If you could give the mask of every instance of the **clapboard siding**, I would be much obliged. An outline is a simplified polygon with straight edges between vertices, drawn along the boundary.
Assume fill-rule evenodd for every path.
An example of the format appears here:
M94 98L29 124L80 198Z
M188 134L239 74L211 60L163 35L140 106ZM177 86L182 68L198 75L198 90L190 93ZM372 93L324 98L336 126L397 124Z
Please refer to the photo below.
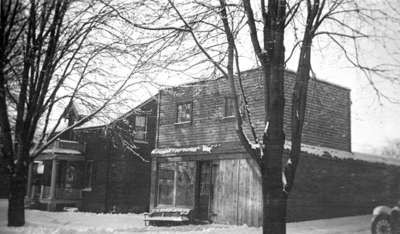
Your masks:
M148 210L150 196L151 152L154 148L155 144L157 119L157 103L154 99L141 106L140 110L148 112L147 131L147 143L134 142L136 147L135 152L141 156L141 158L136 155L125 148L113 143L111 136L107 135L105 130L107 126L77 129L74 133L76 140L86 144L86 149L85 156L87 160L93 161L93 176L92 189L83 193L82 209L85 211L100 212L144 212ZM129 121L134 121L135 115L135 111L124 117Z

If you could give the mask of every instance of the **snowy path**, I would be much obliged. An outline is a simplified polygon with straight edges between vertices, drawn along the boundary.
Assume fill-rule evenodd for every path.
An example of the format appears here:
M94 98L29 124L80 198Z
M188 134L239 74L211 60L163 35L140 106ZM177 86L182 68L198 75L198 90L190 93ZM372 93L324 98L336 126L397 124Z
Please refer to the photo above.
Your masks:
M95 234L99 233L104 234L118 233L116 234L139 233L147 234L152 233L166 234L175 233L185 233L194 234L198 233L217 234L254 234L261 233L261 228L257 228L242 226L234 226L213 224L209 225L190 225L174 227L144 227L143 215L133 214L104 214L84 213L78 212L74 213L70 212L49 212L33 210L27 210L26 213L27 226L19 228L10 228L6 226L7 223L6 218L7 204L6 200L0 200L0 234L12 234L16 233L27 234ZM369 229L370 215L311 221L288 224L288 234L343 234L348 233L365 234L369 234Z

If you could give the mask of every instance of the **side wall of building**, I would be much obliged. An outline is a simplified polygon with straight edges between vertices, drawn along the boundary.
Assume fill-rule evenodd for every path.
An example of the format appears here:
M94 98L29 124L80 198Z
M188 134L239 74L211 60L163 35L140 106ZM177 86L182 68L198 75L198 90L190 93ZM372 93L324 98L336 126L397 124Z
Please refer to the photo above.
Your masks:
M302 159L299 165L295 186L289 197L288 204L288 222L366 214L370 214L375 206L382 205L395 205L400 195L400 174L399 167L350 159L342 159L317 156L302 152ZM216 181L214 185L214 197L212 207L212 220L217 223L257 226L262 226L262 195L260 179L252 170L246 159L235 159L231 160L219 160Z
M86 146L86 150L85 155L87 161L93 161L92 182L91 186L91 190L82 192L82 211L101 212L106 212L108 208L106 207L107 179L109 159L109 144L108 140L104 137L104 133L102 129L99 129L93 129L85 131L79 131L75 136L81 142L85 142Z
M232 116L225 116L226 99L232 97L230 87L226 79L219 79L203 82L199 82L161 91L159 105L159 121L157 141L157 148L198 148L210 147L212 153L199 155L183 155L179 153L167 155L156 155L152 167L152 180L151 207L157 207L157 186L158 162L171 161L196 161L209 160L218 161L218 172L215 179L213 197L210 213L210 218L216 223L243 224L254 226L262 225L262 203L260 173L254 170L247 160L248 156L241 145L235 131L236 118ZM351 151L350 100L350 90L318 80L310 80L308 98L308 103L303 133L303 143L311 145L332 148L345 151ZM290 220L304 220L319 217L336 216L358 212L345 210L324 212L325 206L316 212L312 212L321 207L323 190L318 187L317 191L307 190L310 182L314 186L318 186L316 182L306 180L320 177L318 169L309 170L299 169L297 185L289 202ZM244 116L245 128L249 137L251 136L247 119L251 118L253 125L260 138L265 126L264 122L265 114L262 76L259 70L251 70L243 73L243 82L244 90L249 102L250 116ZM295 76L294 72L286 72L285 87L285 97L286 101L284 130L286 134L286 139L290 140L291 94L293 89ZM191 121L177 124L177 111L180 103L192 103ZM328 199L340 202L347 199L353 199L350 193L337 193L333 193ZM323 176L329 182L327 186L347 186L348 180L329 181L330 171ZM337 175L346 176L348 168L345 163L340 163L334 169ZM310 162L320 160L305 156L299 168L302 168ZM317 167L329 169L330 160L324 159ZM379 189L380 184L375 184L371 181L359 190L366 191L370 185ZM382 178L383 171L372 169L378 178ZM301 206L304 198L307 198L307 207ZM240 101L243 109L243 101L241 96Z
M148 211L148 207L150 194L150 178L151 152L154 148L156 131L157 109L156 101L153 100L140 109L147 112L147 142L134 142L136 149L134 149L137 154L132 153L127 147L123 147L119 144L114 144L110 136L106 135L104 127L95 129L80 129L76 135L80 142L86 142L86 160L93 161L93 174L92 189L83 192L82 208L86 211L101 212L143 212ZM125 117L129 122L133 123L135 114Z

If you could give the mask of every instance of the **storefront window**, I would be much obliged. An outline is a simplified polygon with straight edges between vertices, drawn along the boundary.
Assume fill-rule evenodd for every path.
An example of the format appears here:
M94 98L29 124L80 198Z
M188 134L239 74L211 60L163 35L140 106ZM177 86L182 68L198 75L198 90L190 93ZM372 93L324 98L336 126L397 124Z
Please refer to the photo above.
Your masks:
M158 205L184 206L193 206L194 202L194 194L195 172L195 162L179 162L177 163L160 163L158 170Z
M174 175L175 163L161 163L159 164L158 173L158 192L159 196L158 203L160 204L169 205L173 205L173 201L174 179Z
M195 162L179 162L178 164L177 162L176 195L176 206L193 206L194 202L194 194L195 172Z

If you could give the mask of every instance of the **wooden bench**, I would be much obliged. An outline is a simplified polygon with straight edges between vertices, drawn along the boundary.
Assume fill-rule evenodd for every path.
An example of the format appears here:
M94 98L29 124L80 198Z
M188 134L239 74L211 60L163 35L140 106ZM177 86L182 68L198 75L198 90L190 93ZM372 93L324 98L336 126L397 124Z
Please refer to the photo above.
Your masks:
M191 222L191 217L192 209L184 208L155 208L149 213L145 213L144 216L145 226L152 225L160 225L164 224L171 225L185 224Z

